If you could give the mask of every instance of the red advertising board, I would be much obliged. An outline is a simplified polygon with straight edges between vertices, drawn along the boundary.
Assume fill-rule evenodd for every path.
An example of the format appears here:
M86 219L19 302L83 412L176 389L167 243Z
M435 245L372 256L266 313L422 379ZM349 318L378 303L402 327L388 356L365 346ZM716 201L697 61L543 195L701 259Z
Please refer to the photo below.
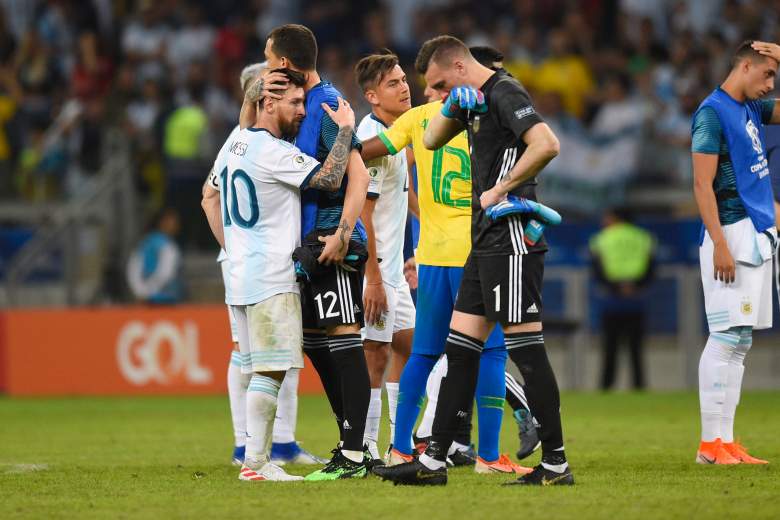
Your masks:
M232 346L226 309L221 305L202 306L148 307L139 306L53 310L14 310L0 313L0 391L19 396L59 395L217 394L226 392L226 372ZM316 373L308 362L301 374L299 393L320 393L322 389Z

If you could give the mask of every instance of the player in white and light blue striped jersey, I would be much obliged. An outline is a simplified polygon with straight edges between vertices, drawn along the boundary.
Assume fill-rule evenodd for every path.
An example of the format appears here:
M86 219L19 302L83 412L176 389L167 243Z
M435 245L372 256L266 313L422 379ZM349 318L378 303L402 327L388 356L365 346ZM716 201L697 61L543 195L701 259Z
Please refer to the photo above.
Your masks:
M340 184L346 167L348 146L354 124L354 115L346 102L339 100L339 111L326 110L344 131L339 133L339 143L322 167L315 159L304 154L283 139L295 135L305 114L303 85L306 80L299 74L284 69L289 82L280 99L266 98L257 104L256 125L236 132L227 144L209 182L219 189L221 202L216 209L203 203L214 234L224 246L230 265L226 287L226 301L233 311L242 358L250 360L250 366L243 365L241 370L252 373L246 397L247 419L246 454L239 478L243 480L300 480L270 462L270 439L281 381L289 369L303 368L300 301L291 254L300 241L300 190L310 184L319 189L336 189Z

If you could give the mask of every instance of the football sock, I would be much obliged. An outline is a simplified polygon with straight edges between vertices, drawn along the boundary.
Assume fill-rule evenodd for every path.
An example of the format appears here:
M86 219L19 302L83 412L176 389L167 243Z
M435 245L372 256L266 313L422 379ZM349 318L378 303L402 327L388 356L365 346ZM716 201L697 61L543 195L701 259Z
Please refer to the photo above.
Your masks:
M359 463L363 461L364 457L364 452L357 450L350 450L342 449L341 452L345 457L354 462L358 462Z
M542 461L552 465L560 465L566 461L563 449L563 438L560 414L560 397L557 382L546 352L542 332L523 332L504 335L509 356L518 368L525 382L525 390L531 412L539 424L538 431L542 447Z
M361 334L345 334L328 337L328 344L331 357L339 375L343 413L343 445L345 451L359 451L362 455L366 420L370 399L370 381L361 338Z
M702 431L701 440L705 442L711 442L721 437L721 425L723 421L724 406L726 399L726 388L728 379L729 365L732 354L740 342L740 334L736 328L721 332L715 332L711 333L701 355L699 365L699 391Z
M730 443L734 442L734 421L736 409L740 399L741 387L744 371L744 360L748 351L752 345L752 327L741 327L739 341L730 358L727 369L727 381L725 391L725 396L720 427L720 435L723 443Z
M270 446L279 390L281 383L273 378L254 373L251 378L246 397L247 409L247 428L246 459L254 465L258 464L262 465L268 461L270 454Z
M427 380L430 373L439 356L412 353L402 372L399 384L398 402L396 413L396 427L393 442L394 448L402 453L409 454L413 452L411 438L413 429L418 416Z
M439 460L446 460L446 450L440 450L439 446L449 447L454 439L457 432L460 421L468 415L468 409L474 398L479 371L480 357L485 343L454 330L450 329L445 349L447 356L447 375L442 380L439 399L433 426L432 442L433 446L428 453Z
M397 409L399 389L399 382L387 382L385 384L388 400L389 421L390 429L390 437L391 442L395 435L395 424Z
M343 440L343 410L341 398L341 386L338 373L329 353L327 337L324 333L316 333L304 332L303 337L303 348L305 353L309 358L318 374L323 386L330 405L335 417L339 430L339 438Z
M230 408L233 427L235 446L244 446L246 443L246 430L247 426L246 411L246 396L251 374L243 374L241 370L242 357L239 351L232 351L230 362L228 366L227 381Z
M446 461L441 461L430 456L424 453L419 457L420 464L421 463L429 469L434 470L446 468Z
M530 412L527 402L527 399L523 387L509 372L505 372L506 397L506 401L514 411L521 410L528 412Z
M461 443L457 441L453 441L450 445L450 446L447 453L448 456L453 454L457 451L466 451L468 450L470 446L466 444Z
M543 453L541 463L545 469L559 473L563 472L568 468L563 445L558 449L547 453Z
M367 414L364 438L364 444L373 443L375 446L378 441L378 437L382 410L382 393L381 388L371 388L370 395L370 401Z
M438 360L433 367L428 377L426 384L426 391L427 401L420 424L417 429L417 436L421 438L431 437L433 422L435 416L442 377L446 376L447 370L447 357L443 354Z
M503 415L506 386L504 375L506 367L507 350L502 346L498 348L484 349L480 358L476 394L479 442L478 447L478 453L481 458L488 461L498 460L499 454L499 437Z
M297 420L298 396L299 369L290 369L286 373L279 392L278 397L277 413L274 425L273 436L273 442L281 444L291 443L295 442L295 431Z
M459 418L459 424L455 435L453 441L467 447L471 444L472 416L473 416L473 400L470 401L466 416Z

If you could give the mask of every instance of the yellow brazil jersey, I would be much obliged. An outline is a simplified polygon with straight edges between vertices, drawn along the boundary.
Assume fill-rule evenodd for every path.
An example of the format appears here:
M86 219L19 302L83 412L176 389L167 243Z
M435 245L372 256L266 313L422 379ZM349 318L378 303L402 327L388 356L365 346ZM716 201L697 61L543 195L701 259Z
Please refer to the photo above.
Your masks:
M471 249L471 172L467 138L465 130L452 139L447 145L435 151L427 150L423 144L424 131L432 117L441 110L441 102L437 101L412 108L399 117L390 128L378 135L391 153L397 153L410 144L413 148L417 170L418 197L420 209L420 234L416 258L418 264L441 266L463 266Z

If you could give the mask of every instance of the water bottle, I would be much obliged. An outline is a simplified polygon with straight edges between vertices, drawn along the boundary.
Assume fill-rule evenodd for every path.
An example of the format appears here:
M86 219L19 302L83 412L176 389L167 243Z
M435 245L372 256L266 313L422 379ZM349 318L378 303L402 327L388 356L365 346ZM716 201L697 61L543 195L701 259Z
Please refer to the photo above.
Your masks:
M524 242L531 246L535 245L541 237L545 229L546 225L542 222L535 219L531 219L527 224L524 230Z

